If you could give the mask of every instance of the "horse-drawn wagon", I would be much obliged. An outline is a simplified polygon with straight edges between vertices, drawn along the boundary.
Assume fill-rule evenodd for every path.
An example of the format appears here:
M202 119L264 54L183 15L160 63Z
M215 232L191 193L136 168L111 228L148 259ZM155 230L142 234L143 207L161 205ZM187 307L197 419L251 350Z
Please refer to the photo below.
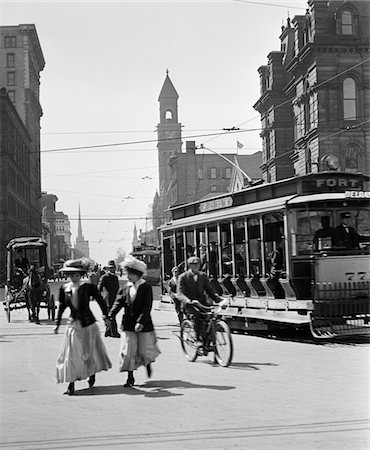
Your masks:
M55 320L55 302L54 297L51 293L48 281L50 268L48 264L46 248L47 244L42 238L36 237L19 237L11 240L6 247L7 251L7 279L5 287L5 294L4 305L8 321L10 322L11 311L27 307L29 320L39 324L39 314L40 308L47 308L48 315L48 319Z

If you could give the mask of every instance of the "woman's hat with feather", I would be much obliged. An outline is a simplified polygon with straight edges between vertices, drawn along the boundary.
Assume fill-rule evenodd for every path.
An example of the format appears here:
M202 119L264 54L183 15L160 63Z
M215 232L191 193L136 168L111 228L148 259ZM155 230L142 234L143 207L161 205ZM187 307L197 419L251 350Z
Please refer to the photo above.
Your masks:
M72 259L65 261L63 267L58 271L67 273L76 272L84 273L88 271L90 262L87 258L81 258L77 259Z
M121 264L122 267L127 270L130 269L138 272L142 275L146 275L147 271L147 265L142 261L138 259L131 256L128 256Z

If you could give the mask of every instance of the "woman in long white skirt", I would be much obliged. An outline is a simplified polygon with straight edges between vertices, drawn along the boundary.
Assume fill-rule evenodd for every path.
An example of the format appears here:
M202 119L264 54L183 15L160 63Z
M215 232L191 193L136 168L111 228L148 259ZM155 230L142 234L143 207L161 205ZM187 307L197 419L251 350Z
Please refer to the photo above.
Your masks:
M56 370L56 379L58 383L69 382L66 394L73 395L75 390L74 381L88 379L89 386L93 387L95 383L95 374L100 371L110 369L112 365L101 337L99 328L89 306L90 299L96 299L102 311L104 320L107 315L107 307L96 286L88 283L81 284L81 277L87 270L82 259L66 261L61 271L68 274L71 281L61 286L59 293L59 306L55 330L57 334L61 321L62 315L66 308L70 308L71 314L67 324L60 354L57 361Z
M129 387L134 385L135 381L133 373L139 366L145 366L149 378L152 373L152 369L151 365L160 353L158 346L153 324L151 317L151 312L153 300L153 294L151 286L142 278L146 273L147 264L135 258L131 257L125 260L122 265L126 271L129 281L124 288L120 289L118 293L115 301L109 313L109 317L113 322L117 313L124 307L124 312L122 320L122 331L120 352L119 359L119 370L122 372L128 372L128 377L124 386Z

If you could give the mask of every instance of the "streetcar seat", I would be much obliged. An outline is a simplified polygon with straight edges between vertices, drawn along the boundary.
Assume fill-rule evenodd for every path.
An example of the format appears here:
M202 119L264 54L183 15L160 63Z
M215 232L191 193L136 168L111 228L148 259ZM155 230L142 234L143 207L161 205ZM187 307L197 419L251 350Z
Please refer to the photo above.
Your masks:
M246 296L250 296L250 290L245 280L244 276L241 275L240 274L236 280L236 283L238 287L245 297Z

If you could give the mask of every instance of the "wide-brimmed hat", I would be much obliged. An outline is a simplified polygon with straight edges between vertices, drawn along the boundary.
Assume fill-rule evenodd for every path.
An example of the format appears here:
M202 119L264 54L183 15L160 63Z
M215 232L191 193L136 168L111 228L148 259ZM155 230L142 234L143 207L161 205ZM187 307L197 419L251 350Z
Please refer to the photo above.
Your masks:
M80 258L81 259L71 259L66 261L63 266L59 271L62 272L68 273L74 272L78 272L82 273L87 272L87 266L84 260Z
M115 262L114 260L111 260L107 263L109 264L105 267L109 268L112 267L116 268Z
M129 257L124 260L122 264L123 268L128 269L130 269L138 272L142 274L142 275L146 275L147 267L147 266L144 262L133 257Z
M187 263L190 264L197 264L201 263L201 261L199 257L193 256L189 258L188 257Z

